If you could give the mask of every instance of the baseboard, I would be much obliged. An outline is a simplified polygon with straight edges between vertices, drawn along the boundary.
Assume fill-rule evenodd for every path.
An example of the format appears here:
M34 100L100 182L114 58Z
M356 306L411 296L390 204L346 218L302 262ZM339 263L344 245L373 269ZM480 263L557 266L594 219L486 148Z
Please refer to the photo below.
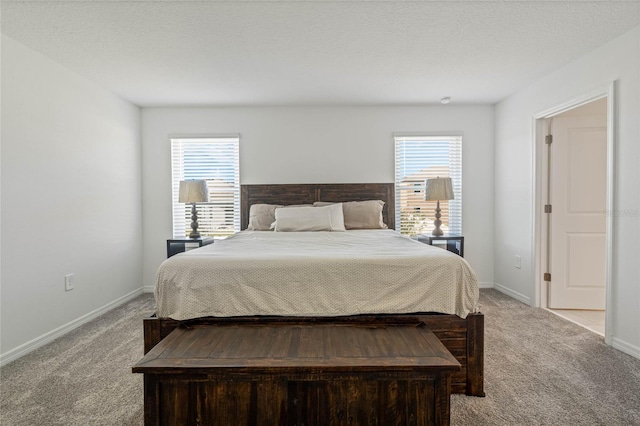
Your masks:
M506 287L498 283L494 283L493 288L509 296L530 306L531 306L531 301L529 297L522 294Z
M479 282L478 285L478 287L482 289L485 288L494 288L494 283L492 282Z
M0 355L0 367L23 356L32 351L56 339L107 312L129 301L143 293L143 288L139 288L105 305L40 336L25 343L7 352Z
M628 343L619 339L614 337L612 340L612 344L611 346L625 353L638 359L640 359L640 347L635 346Z
M142 292L145 293L154 293L154 291L155 287L151 285L152 286L143 286L142 288Z

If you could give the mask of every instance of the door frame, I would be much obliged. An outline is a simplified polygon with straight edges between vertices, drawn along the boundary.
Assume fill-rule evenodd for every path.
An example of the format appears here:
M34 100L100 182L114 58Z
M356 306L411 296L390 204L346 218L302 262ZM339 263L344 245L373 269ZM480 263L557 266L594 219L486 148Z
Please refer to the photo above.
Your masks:
M547 196L547 166L545 137L547 131L544 120L596 100L603 98L607 98L607 139L606 214L606 233L605 286L606 290L605 313L605 343L611 346L612 338L612 314L613 258L614 254L613 245L613 218L611 213L614 205L615 135L616 110L615 105L616 80L607 85L597 88L581 96L574 98L538 113L533 116L532 128L533 172L532 204L533 208L533 257L532 262L533 267L534 299L532 304L536 307L547 308L548 294L547 285L543 278L547 268L547 216L544 212Z

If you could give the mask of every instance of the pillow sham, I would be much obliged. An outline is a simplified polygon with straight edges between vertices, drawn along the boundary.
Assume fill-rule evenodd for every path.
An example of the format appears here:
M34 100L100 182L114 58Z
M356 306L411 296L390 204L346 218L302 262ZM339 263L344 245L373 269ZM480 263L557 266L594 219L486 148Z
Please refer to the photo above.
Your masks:
M248 230L261 231L267 231L271 230L270 226L275 220L275 210L284 206L281 205L259 204L254 204L250 206Z
M387 225L383 222L382 212L384 205L383 200L369 200L365 201L353 201L341 203L343 208L344 220L345 229L386 229ZM325 206L333 204L328 202L315 202L313 206Z
M314 231L345 231L342 204L336 204L334 205L319 207L299 207L279 208L275 210L275 221L272 226L276 232L291 232Z
M273 230L272 226L275 221L275 210L278 208L307 207L313 207L313 204L285 205L257 204L250 205L249 220L247 230L262 231L268 231Z

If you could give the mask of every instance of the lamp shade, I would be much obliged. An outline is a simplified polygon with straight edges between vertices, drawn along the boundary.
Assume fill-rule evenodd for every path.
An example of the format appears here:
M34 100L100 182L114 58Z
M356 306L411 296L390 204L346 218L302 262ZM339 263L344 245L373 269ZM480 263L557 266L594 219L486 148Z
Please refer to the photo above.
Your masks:
M180 181L179 192L179 203L185 203L208 202L208 190L207 185L205 180L188 180L184 181Z
M452 186L452 182L451 178L447 177L442 178L438 177L436 178L426 179L425 198L426 201L431 201L450 200L454 199L454 195Z

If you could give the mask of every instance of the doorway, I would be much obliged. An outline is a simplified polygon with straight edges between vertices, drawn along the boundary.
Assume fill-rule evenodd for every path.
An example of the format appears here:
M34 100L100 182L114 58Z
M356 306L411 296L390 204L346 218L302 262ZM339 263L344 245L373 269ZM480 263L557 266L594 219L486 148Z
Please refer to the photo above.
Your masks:
M608 212L612 203L612 173L613 169L612 146L612 110L613 85L611 88L598 95L559 107L536 116L536 223L537 227L536 238L536 290L539 306L595 332L607 338L608 316L606 312L610 290L611 222Z

